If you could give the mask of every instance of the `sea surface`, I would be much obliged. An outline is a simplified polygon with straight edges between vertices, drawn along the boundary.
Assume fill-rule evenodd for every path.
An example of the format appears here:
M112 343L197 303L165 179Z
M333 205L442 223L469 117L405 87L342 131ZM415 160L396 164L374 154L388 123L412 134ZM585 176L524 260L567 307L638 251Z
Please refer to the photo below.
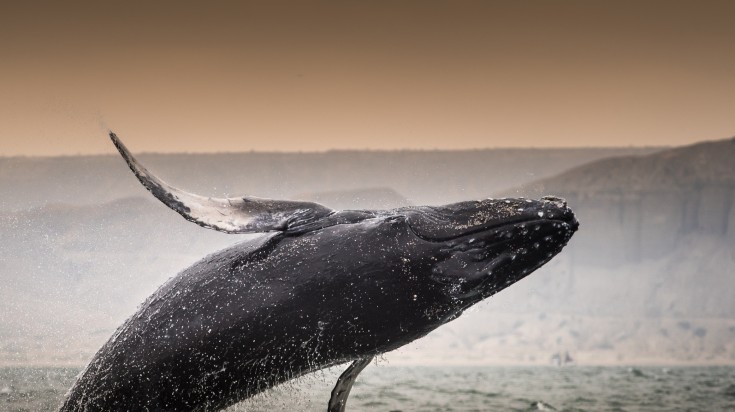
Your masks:
M352 390L347 406L347 411L531 411L535 410L568 411L735 411L735 367L716 366L706 367L597 367L583 366L547 367L478 367L396 366L373 363L361 374ZM54 411L80 370L68 368L0 368L0 411ZM325 411L331 389L343 367L316 373L283 385L228 409L227 412L260 411Z

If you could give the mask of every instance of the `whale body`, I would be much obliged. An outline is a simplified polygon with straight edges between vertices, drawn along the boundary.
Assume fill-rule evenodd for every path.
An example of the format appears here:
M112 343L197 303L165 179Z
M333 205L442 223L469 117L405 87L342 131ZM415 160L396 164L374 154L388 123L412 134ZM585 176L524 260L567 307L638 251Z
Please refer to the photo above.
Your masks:
M60 411L185 410L220 410L295 377L346 362L355 362L336 385L328 406L329 411L343 411L351 384L372 357L399 348L461 315L464 310L527 276L562 250L579 225L563 198L548 197L540 199L489 199L444 205L380 210L333 211L321 205L246 197L230 200L203 198L173 188L146 172L112 133L113 140L136 175L155 196L188 219L203 226L232 233L263 233L257 238L229 247L202 259L165 283L123 324L93 358L66 397Z

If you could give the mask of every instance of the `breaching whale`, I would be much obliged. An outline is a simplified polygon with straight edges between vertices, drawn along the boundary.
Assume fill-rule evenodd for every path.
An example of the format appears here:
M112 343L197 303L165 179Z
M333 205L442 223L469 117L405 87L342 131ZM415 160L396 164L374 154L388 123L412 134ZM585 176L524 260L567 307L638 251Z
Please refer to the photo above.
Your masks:
M579 224L564 200L553 196L540 199L489 199L438 206L407 207L390 210L332 210L316 203L263 199L249 196L227 199L209 198L187 193L166 184L140 165L113 132L109 136L139 181L168 207L201 226L229 233L260 233L264 235L211 254L169 280L147 299L96 354L66 396L60 411L121 411L125 410L188 411L219 410L300 375L346 362L354 362L338 380L327 406L329 411L343 411L353 381L374 356L401 347L459 316L465 309L520 280L559 253L577 229Z

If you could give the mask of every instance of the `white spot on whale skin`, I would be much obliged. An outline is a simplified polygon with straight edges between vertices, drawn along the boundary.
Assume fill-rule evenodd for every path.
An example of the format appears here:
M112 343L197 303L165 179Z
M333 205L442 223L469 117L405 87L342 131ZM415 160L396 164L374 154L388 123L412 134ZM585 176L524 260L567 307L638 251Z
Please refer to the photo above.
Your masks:
M542 211L540 211L537 213L539 217L543 217L544 216L544 212Z

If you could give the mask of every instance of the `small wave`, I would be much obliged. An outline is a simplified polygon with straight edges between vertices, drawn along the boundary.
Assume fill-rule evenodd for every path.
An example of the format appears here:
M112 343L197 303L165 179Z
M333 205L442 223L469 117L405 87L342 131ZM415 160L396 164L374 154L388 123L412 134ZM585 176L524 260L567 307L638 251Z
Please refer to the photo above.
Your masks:
M725 397L731 398L735 398L735 385L731 384L724 388L722 392Z
M378 407L387 406L388 404L384 402L380 401L369 401L361 404L362 406L370 408L374 408Z
M536 402L532 402L528 410L531 411L536 411L534 410L543 411L553 411L557 410L557 409L547 403L546 403L542 401L534 401Z
M597 401L594 399L583 397L579 396L581 397L577 397L572 400L572 403L594 403Z
M628 368L628 373L636 377L648 377L648 375L647 375L642 371L640 369L631 367L632 368Z

